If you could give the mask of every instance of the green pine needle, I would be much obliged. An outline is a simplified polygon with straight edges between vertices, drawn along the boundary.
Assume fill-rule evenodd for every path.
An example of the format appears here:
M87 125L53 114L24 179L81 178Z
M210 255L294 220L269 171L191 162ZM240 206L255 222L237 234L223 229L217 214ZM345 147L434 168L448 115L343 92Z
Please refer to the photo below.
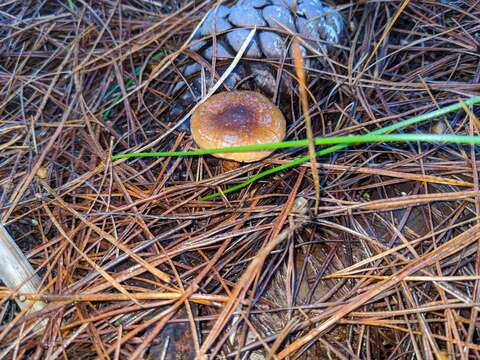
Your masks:
M313 138L314 145L345 145L365 143L372 143L411 142L413 141L434 143L435 142L441 142L457 144L469 144L480 145L480 136L456 135L413 134L397 134L391 135L370 133L365 135L356 135L331 137ZM155 152L144 152L112 155L113 160L118 159L136 157L172 157L195 156L206 155L220 153L231 153L251 151L273 150L278 149L304 147L308 146L308 140L305 139L264 144L251 145L212 149L204 149L189 151Z
M461 144L480 145L480 137L476 136L458 135L409 134L399 134L389 135L388 133L411 125L420 123L462 109L462 101L434 111L407 119L364 135L360 135L314 138L315 145L335 145L316 152L317 157L326 155L345 148L352 144L384 142L426 142L430 143L439 142L455 144ZM205 149L190 151L160 152L150 152L119 154L111 156L114 160L118 159L138 157L163 157L196 156L219 153L271 150L285 148L306 147L309 142L305 139L266 144L244 146L216 149ZM231 193L247 186L262 178L277 172L293 167L310 160L310 156L304 156L279 166L268 169L254 176L239 184L228 188L222 191L223 194ZM476 96L464 101L463 104L468 106L480 103L480 96ZM206 200L214 199L222 194L220 193L213 193L200 198Z

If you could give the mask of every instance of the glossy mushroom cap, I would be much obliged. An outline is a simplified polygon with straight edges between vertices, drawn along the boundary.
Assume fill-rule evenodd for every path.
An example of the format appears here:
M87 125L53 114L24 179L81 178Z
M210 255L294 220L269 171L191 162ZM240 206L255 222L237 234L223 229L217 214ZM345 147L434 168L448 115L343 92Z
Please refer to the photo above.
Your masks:
M282 141L285 137L286 121L280 110L267 98L259 93L250 91L233 91L220 93L212 96L199 106L192 116L191 123L192 136L199 147L205 149L219 148L270 143ZM273 150L214 154L214 156L240 162L252 162L260 160L271 154Z

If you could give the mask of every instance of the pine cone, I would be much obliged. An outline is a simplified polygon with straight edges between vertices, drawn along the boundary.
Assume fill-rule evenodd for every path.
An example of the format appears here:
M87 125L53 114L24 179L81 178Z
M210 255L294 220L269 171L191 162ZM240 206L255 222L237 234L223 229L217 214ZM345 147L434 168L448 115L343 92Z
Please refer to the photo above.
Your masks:
M215 71L220 75L225 71L231 59L235 56L253 27L258 26L256 34L244 54L242 60L224 83L229 88L234 88L246 78L253 79L255 89L272 96L277 84L277 75L273 67L259 60L273 59L291 61L290 35L286 28L293 33L301 36L312 48L324 51L328 50L327 43L339 43L343 28L343 18L337 11L317 0L298 0L294 11L294 0L241 0L230 7L222 5L211 10L197 31L189 51L194 52L201 56L206 62L193 62L191 57L183 58L185 64L181 69L182 75L188 82L188 88L183 80L176 84L173 90L174 95L185 90L173 107L171 115L175 116L182 112L184 107L199 99L201 92L201 70L204 66L207 87L213 83L209 68L204 65L212 63L215 56L216 64ZM291 79L283 75L279 90L280 94L291 91ZM305 60L308 67L321 67L320 61ZM308 51L302 47L304 58L308 55Z

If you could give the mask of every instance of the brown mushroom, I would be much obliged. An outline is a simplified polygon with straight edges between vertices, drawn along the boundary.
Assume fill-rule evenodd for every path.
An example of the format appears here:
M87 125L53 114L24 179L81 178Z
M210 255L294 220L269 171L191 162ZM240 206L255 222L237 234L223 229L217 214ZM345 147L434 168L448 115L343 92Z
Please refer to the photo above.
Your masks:
M233 91L220 93L212 96L199 106L192 116L191 123L192 136L199 147L203 149L210 149L278 142L284 140L286 128L286 121L280 110L267 98L260 93L249 91ZM260 160L271 154L273 150L226 153L218 153L213 156L240 162L252 162Z

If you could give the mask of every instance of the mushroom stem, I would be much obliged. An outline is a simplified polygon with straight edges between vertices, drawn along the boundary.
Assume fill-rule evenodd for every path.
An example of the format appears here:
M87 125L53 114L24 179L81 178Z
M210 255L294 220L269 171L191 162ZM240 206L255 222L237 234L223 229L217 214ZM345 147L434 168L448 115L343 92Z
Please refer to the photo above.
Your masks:
M221 164L223 172L224 171L229 171L234 170L240 167L241 163L236 161L223 159L222 164Z

